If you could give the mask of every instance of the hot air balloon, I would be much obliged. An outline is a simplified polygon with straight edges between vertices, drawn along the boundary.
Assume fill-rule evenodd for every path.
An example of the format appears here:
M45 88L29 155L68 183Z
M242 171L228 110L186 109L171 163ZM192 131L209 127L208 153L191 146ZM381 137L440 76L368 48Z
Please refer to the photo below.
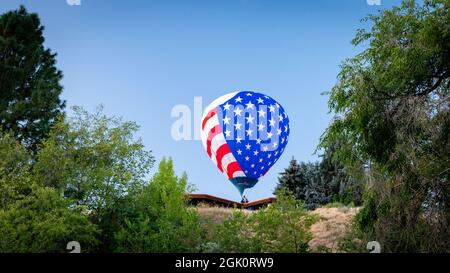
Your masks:
M277 161L284 151L288 141L290 130L288 116L281 105L272 98L260 93L248 91L230 93L219 97L206 107L201 122L201 136L203 145L208 155L215 165L233 184L242 196L246 188L252 188L269 170Z

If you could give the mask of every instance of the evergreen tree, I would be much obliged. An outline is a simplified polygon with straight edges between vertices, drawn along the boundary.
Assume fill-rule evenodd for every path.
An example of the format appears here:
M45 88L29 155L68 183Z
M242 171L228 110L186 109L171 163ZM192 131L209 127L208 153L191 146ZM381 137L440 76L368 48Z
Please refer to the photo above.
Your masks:
M43 27L37 14L30 13L22 6L18 10L5 13L0 18L0 127L5 131L12 131L16 137L32 150L36 150L36 144L48 135L51 126L64 107L64 103L59 97L62 91L60 83L63 74L55 66L55 55L50 50L44 48Z
M279 189L283 188L291 192L297 199L301 200L305 200L306 194L305 190L308 183L307 179L305 179L305 173L301 172L301 167L293 157L288 167L282 172L278 178L279 182L276 189L274 193L276 193Z
M289 191L299 200L304 200L306 209L313 209L320 205L323 205L334 201L338 201L347 204L352 203L357 205L361 203L363 183L358 180L351 177L347 174L343 166L337 161L332 158L332 151L328 149L323 153L321 162L303 162L297 163L296 159L292 159L289 166L280 175L278 184L275 193L280 189L283 188Z
M320 163L320 176L323 181L323 194L329 198L324 202L337 201L346 204L352 203L355 205L360 205L362 201L362 194L364 186L364 172L363 163L356 164L351 168L346 168L340 160L335 155L336 151L344 144L337 140L336 142L326 148L321 157L322 161Z

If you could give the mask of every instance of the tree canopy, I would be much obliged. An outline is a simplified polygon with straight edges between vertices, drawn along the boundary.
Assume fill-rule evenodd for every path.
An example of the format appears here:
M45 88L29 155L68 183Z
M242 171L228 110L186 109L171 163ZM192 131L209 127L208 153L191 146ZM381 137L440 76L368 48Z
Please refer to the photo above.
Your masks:
M173 163L171 159L163 159L159 165L158 171L152 178L149 184L140 192L131 197L130 213L126 216L121 227L116 236L118 247L118 251L129 252L193 252L197 251L196 246L200 245L201 231L197 214L194 208L188 206L186 193L190 191L188 186L186 173L179 177L176 176L173 169Z
M377 15L370 16L365 19L371 22L372 28L358 30L353 45L367 45L367 49L342 64L337 83L330 92L329 107L335 115L334 121L322 137L321 147L327 148L341 140L343 144L336 152L337 157L349 167L364 164L374 200L376 205L364 209L376 209L373 213L362 212L374 218L372 229L374 236L383 243L385 251L419 251L444 250L449 245L448 222L450 188L448 183L450 174L450 113L449 108L450 74L450 25L449 0L432 0L420 5L410 0L405 0L400 7L382 11ZM425 237L424 230L429 233Z
M37 14L28 13L23 6L17 10L8 12L0 16L0 127L5 131L11 130L18 139L26 144L29 149L36 150L36 145L42 141L48 134L57 117L66 104L59 98L63 88L60 83L63 73L56 68L56 55L44 47L43 27Z
M78 241L86 252L92 251L98 242L97 237L98 233L98 229L79 209L69 208L69 202L61 197L55 189L46 187L34 187L32 192L22 199L12 204L5 210L0 210L0 252L28 252L37 253L46 252L61 253L66 252L66 246L69 241Z
M360 170L352 172L352 175L349 175L345 168L336 160L332 158L334 152L327 150L321 157L321 161L317 162L298 162L294 159L290 160L290 165L280 174L275 192L275 195L280 189L284 189L292 193L295 198L304 202L307 209L313 209L331 202L340 202L349 205L360 205L362 201L362 193L364 186L360 179L354 177Z

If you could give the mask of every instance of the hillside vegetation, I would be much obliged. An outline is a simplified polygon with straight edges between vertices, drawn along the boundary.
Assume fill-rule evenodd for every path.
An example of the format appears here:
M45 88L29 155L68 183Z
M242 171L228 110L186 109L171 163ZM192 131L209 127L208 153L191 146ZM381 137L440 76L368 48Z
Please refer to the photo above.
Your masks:
M360 209L359 207L347 207L342 205L333 207L328 206L318 208L307 213L314 216L318 220L310 226L309 231L311 235L311 239L308 244L310 252L344 252L339 246L348 233L355 216ZM202 219L204 223L213 223L217 225L230 218L237 211L241 212L247 215L252 213L252 211L219 207L215 206L201 205L196 208L200 218Z

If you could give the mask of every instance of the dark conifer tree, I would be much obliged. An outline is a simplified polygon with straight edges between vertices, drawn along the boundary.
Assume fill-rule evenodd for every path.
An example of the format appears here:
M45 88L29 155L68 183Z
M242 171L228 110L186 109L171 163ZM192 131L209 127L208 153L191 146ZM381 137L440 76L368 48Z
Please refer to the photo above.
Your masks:
M50 129L56 118L64 107L64 102L59 98L63 88L60 83L63 73L56 68L55 54L44 47L43 27L37 14L28 12L22 5L18 10L8 12L0 16L0 128L5 131L12 131L15 137L24 143L26 147L34 151L38 143L47 136Z
M279 181L275 193L276 193L279 188L284 188L293 193L296 198L300 200L305 200L305 190L308 182L305 178L305 173L303 173L300 166L293 157L289 165L280 175L278 179Z

